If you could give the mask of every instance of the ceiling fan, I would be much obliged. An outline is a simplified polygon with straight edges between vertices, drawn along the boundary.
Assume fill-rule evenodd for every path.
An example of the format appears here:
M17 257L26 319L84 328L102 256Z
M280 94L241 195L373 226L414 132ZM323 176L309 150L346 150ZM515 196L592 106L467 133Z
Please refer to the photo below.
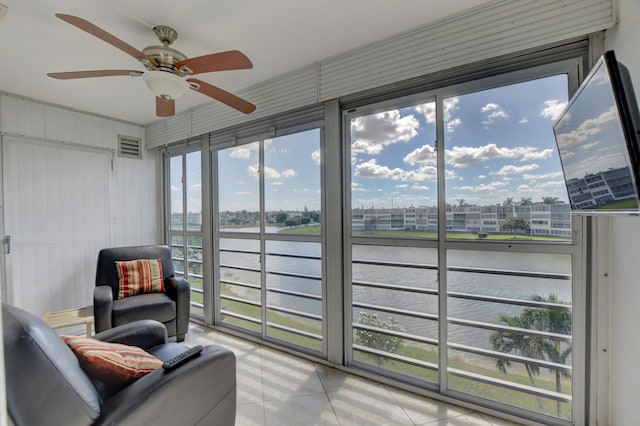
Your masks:
M254 104L210 84L194 78L188 78L192 75L216 71L246 69L254 67L251 61L240 51L234 50L216 53L190 58L177 50L169 47L176 39L178 35L175 30L167 26L157 26L152 29L163 45L146 47L141 51L114 36L82 18L64 14L55 14L58 18L106 42L130 55L142 63L147 71L129 70L97 70L48 73L49 77L60 79L71 79L112 76L124 76L141 77L156 98L156 116L166 117L175 115L175 100L189 89L199 92L246 114L253 112L257 108Z

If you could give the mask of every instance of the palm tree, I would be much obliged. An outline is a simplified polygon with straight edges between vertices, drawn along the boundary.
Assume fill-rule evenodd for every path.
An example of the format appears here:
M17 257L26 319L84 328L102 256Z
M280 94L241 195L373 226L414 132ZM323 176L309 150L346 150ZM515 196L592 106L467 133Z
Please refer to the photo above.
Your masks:
M518 204L523 205L532 205L533 203L532 199L530 198L521 197L521 199Z
M503 201L503 205L506 206L513 205L514 203L514 201L512 197L508 197Z
M542 197L542 200L543 204L557 204L555 203L559 200L558 197L544 196L546 197Z
M516 331L498 331L491 334L490 341L495 351L506 353L514 353L528 358L546 360L560 364L565 364L571 352L571 345L563 346L561 340L538 336L532 336ZM553 308L525 308L520 316L513 316L499 313L499 321L510 327L521 329L529 329L565 335L570 335L572 328L572 316L569 310ZM548 298L538 295L531 296L531 300L543 303L563 304L556 294L549 294ZM535 386L534 376L539 375L539 366L528 363L524 363L531 384ZM562 392L561 381L562 377L569 378L569 372L551 369L555 375L557 393ZM496 359L496 367L503 373L507 373L507 367L511 366L509 360ZM536 397L541 412L545 412L542 402L539 397ZM561 402L557 400L557 416L561 416Z

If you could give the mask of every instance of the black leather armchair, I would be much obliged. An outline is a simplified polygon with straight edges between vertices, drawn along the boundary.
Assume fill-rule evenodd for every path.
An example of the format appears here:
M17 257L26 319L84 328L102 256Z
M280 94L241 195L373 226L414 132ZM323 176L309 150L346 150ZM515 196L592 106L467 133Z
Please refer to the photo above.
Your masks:
M190 285L185 279L174 277L174 270L170 247L161 245L124 247L102 249L99 253L96 274L96 286L94 290L94 305L95 327L96 332L107 330L113 327L144 319L152 319L163 323L166 327L169 338L175 335L178 342L183 341L188 330L190 310ZM165 293L156 293L142 294L118 299L119 279L115 261L127 261L136 259L161 259L163 274Z
M183 425L233 425L235 421L236 398L235 355L229 350L216 345L206 346L201 354L166 374L161 367L119 390L112 389L86 375L75 355L58 335L39 318L21 309L2 303L2 313L7 407L11 419L16 426L65 425ZM186 350L184 345L167 341L166 328L157 321L143 320L108 330L93 337L101 340L138 346L164 361Z

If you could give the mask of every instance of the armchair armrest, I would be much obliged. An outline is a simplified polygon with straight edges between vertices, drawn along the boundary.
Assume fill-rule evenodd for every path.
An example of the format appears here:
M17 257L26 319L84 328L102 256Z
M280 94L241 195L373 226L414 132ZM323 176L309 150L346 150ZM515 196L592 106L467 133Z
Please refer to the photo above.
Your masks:
M182 278L172 277L165 278L164 286L165 284L165 291L172 299L177 301L180 298L186 297L188 300L190 297L190 285L188 281Z
M141 320L112 328L99 333L93 336L96 339L107 342L124 344L139 347L143 349L147 349L159 345L167 343L167 331L165 326L160 322L153 320Z
M169 296L176 302L176 336L178 342L184 340L184 336L188 331L190 311L190 302L191 294L189 282L182 278L170 277L165 280L165 290Z
M103 285L94 287L94 293L93 297L94 303L94 320L96 333L98 332L112 328L112 320L113 298L112 288L108 285Z
M236 405L236 379L235 356L229 349L213 345L205 347L202 354L166 374L162 368L156 370L126 387L106 401L103 406L100 424L148 424L151 418L156 425L201 424L234 425Z

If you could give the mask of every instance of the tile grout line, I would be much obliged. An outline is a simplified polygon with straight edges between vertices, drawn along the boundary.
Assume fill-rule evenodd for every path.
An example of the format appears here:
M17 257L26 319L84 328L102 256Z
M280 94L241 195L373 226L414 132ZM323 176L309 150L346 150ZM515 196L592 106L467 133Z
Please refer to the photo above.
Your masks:
M332 401L328 394L328 392L318 370L318 368L319 364L315 363L314 364L314 371L316 374L320 382L324 392L325 396L327 399L329 403L335 418L338 423L339 426L341 426L341 422L339 417L336 411Z

